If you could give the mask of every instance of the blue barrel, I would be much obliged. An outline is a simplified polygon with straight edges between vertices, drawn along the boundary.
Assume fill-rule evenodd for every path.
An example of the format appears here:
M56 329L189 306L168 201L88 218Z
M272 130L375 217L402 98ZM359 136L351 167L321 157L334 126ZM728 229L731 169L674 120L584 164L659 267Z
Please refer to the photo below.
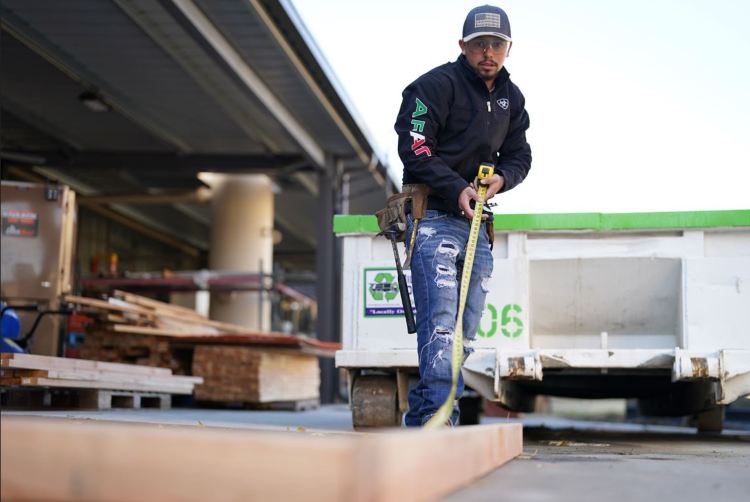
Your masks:
M12 309L9 308L4 311L0 320L0 352L8 352L21 353L25 351L13 340L17 340L21 337L20 326L20 321L16 312ZM4 308L5 304L0 304Z

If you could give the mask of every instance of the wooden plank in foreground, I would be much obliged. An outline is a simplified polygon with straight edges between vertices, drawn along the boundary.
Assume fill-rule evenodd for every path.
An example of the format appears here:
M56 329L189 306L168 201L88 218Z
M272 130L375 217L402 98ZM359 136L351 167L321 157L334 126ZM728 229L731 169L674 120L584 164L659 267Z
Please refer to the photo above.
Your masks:
M421 501L432 500L453 491L518 456L522 450L522 429L520 424L481 425L429 431L410 430L365 434L313 434L158 426L154 425L72 421L60 419L5 416L0 423L2 475L0 479L0 500L111 500L130 501L153 500L278 500L333 501Z

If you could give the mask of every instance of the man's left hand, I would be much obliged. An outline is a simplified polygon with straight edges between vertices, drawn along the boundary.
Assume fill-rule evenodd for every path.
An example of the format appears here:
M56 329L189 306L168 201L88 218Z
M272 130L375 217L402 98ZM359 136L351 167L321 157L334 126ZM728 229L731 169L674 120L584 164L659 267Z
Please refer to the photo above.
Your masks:
M485 200L490 200L501 190L504 185L504 177L498 174L493 174L491 177L479 180L480 183L487 186L487 191L485 196ZM475 188L479 189L478 188L475 183Z

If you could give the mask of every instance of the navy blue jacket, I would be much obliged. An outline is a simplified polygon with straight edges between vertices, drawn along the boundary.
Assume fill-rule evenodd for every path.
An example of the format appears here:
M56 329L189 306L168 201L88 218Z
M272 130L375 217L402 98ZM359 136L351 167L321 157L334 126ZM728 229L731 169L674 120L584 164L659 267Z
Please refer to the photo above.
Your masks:
M398 152L404 165L403 184L423 183L432 187L434 196L441 198L445 210L458 213L457 201L460 194L476 176L481 162L489 162L495 165L495 171L503 176L505 180L503 192L511 189L523 181L531 166L531 150L525 136L529 121L524 98L517 86L512 83L505 67L498 73L493 90L489 92L484 82L461 55L456 61L442 65L421 76L403 91L403 100L395 126L398 137Z

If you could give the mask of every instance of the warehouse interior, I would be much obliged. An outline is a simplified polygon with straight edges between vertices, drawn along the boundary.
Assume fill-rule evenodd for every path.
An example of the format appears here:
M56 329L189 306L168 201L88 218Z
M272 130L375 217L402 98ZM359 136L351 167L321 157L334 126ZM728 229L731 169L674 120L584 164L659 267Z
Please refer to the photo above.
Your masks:
M339 341L337 247L331 225L334 213L373 213L397 187L342 89L293 9L286 1L116 1L28 2L11 0L2 2L2 71L0 75L2 180L28 182L54 189L65 185L75 192L77 204L72 291L105 292L118 286L169 302L174 293L206 289L206 283L192 287L168 278L189 277L195 283L213 273L212 317L267 331L299 332L326 341ZM274 282L316 303L315 311L291 322L282 295L268 293ZM55 325L49 315L41 324L35 340L42 354L61 350L61 341L40 342ZM334 399L333 366L324 369L324 400Z

